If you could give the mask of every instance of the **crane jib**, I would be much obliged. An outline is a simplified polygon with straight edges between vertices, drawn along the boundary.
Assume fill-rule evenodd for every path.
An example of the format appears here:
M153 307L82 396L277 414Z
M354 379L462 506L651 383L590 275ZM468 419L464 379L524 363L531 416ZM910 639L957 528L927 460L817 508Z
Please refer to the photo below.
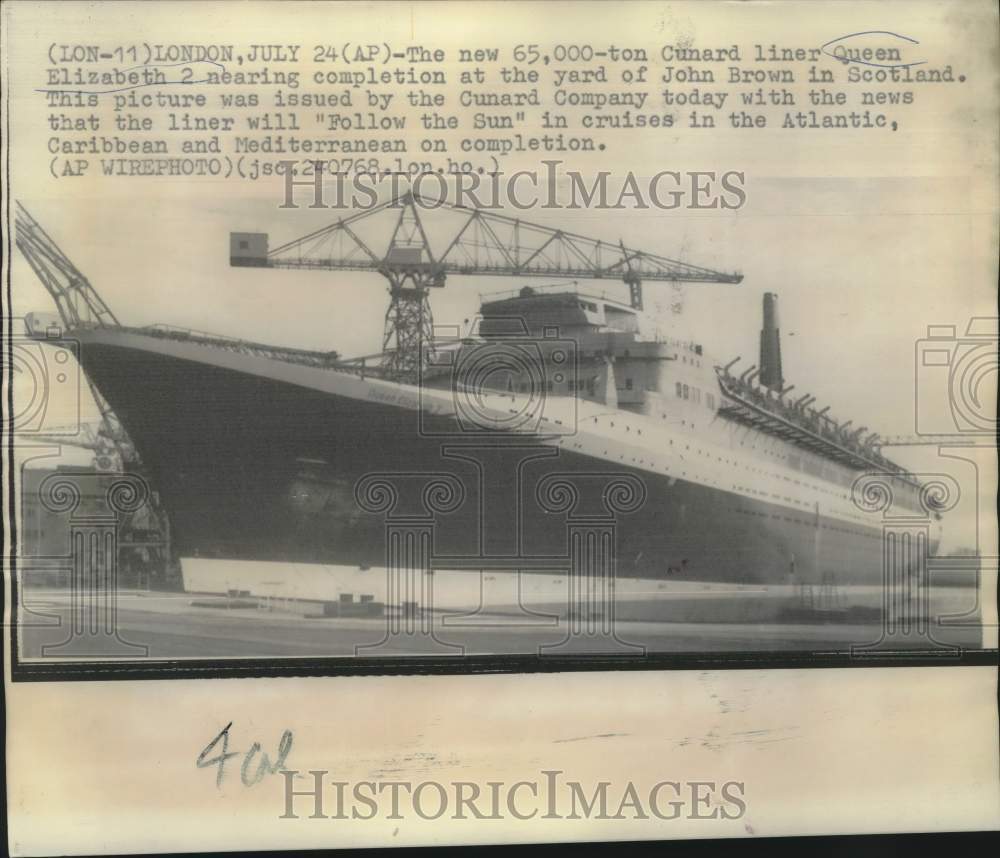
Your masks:
M270 250L267 233L231 233L230 262L235 267L376 271L389 281L390 301L383 344L384 353L396 364L399 377L406 377L421 363L420 342L430 336L432 313L426 296L429 289L443 287L448 274L529 277L568 277L584 279L616 279L628 285L630 305L642 309L642 282L739 284L742 274L725 273L649 252L627 248L622 241L605 241L488 211L437 200L425 201L410 191L365 211L361 211ZM435 254L424 227L423 215L443 209L453 218L443 249ZM353 228L360 220L385 217L389 244L377 250Z

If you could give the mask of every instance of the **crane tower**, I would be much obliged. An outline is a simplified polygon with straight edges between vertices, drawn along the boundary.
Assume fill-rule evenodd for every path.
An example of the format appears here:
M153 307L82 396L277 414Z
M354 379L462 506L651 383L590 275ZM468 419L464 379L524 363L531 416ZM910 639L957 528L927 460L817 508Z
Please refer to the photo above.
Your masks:
M392 378L412 381L417 377L421 361L429 358L433 322L429 298L432 289L444 287L448 275L470 275L528 277L561 277L620 280L628 287L631 306L641 310L643 305L642 286L644 281L679 283L740 283L743 275L722 273L655 254L627 248L623 242L608 242L505 216L492 211L422 199L410 192L271 249L267 233L233 232L230 239L230 264L235 267L376 271L388 281L389 301L383 333L383 371ZM380 251L358 233L360 222L392 212L396 218L387 245ZM439 254L433 250L419 209L448 212L454 220L446 230Z

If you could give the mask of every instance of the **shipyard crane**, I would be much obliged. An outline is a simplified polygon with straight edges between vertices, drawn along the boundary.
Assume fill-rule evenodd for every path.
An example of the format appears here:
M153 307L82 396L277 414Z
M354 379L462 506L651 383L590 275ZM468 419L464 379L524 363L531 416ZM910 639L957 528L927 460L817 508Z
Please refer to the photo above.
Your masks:
M86 277L73 263L21 203L17 201L15 213L15 244L54 301L65 333L81 326L119 327L118 319ZM142 474L144 470L139 454L117 416L90 378L84 373L92 396L102 416L97 430L83 423L77 436L31 432L30 440L89 449L94 455L95 468L99 473L118 470ZM150 552L154 568L160 569L164 582L174 572L170 546L170 523L154 491L142 509L124 517L123 532L140 541L125 541L121 547Z
M95 470L101 472L123 471L125 467L118 444L109 437L103 422L96 430L91 423L82 423L76 426L54 428L51 433L41 433L33 432L27 436L27 440L55 445L63 445L89 451L93 454L93 465ZM74 430L76 434L61 434Z
M28 212L21 203L17 201L15 215L15 243L18 248L54 301L65 331L81 326L118 327L120 322L88 280ZM138 456L119 420L94 384L87 378L89 388L102 416L102 435L113 443L123 465L138 464Z
M83 324L91 324L101 326L118 326L118 320L110 309L87 279L27 211L21 203L17 201L15 216L15 243L18 248L54 300L59 314L67 328Z
M444 287L448 275L469 275L619 279L627 285L632 308L643 309L642 285L645 280L678 283L740 283L743 275L723 273L643 251L628 248L621 242L608 242L498 214L492 211L434 200L428 202L410 191L372 208L338 220L308 234L270 249L266 233L232 233L230 239L230 265L249 267L379 272L388 282L390 301L385 317L383 341L383 371L390 377L412 381L417 375L433 341L433 322L429 298L432 289ZM378 251L359 234L359 223L387 211L397 211L388 245ZM457 218L438 254L432 249L419 209L447 211Z

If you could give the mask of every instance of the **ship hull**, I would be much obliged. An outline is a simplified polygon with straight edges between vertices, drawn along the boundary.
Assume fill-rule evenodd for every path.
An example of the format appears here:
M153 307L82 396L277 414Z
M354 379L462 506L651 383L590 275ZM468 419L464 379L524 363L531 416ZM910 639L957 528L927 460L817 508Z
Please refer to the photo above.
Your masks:
M414 509L374 509L356 494L363 481L376 475L418 482L430 475L444 475L461 485L462 501L446 510L415 510L433 524L433 557L447 567L450 558L521 557L520 571L550 570L571 553L570 532L581 524L573 509L554 509L539 489L561 475L584 489L625 476L640 484L645 496L637 507L586 521L613 534L615 574L624 578L724 583L839 587L880 584L883 546L879 528L825 515L818 503L791 507L644 468L626 454L593 455L569 433L481 437L465 432L452 416L422 412L415 388L180 343L158 342L140 335L83 333L82 365L124 424L171 519L174 550L182 557L335 565L365 568L386 566L388 530L397 515L414 515Z

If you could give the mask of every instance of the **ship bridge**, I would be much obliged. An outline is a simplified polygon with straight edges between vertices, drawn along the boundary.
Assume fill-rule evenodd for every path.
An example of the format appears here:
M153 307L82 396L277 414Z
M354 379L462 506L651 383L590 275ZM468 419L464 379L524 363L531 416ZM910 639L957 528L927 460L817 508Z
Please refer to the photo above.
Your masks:
M484 337L517 335L542 336L547 329L558 328L559 335L576 335L589 332L610 331L639 334L639 315L637 309L605 295L579 291L574 284L536 288L529 286L514 290L481 297L481 319L478 333Z
M549 393L589 399L614 408L640 413L662 413L667 410L664 391L677 384L679 398L689 387L693 392L698 383L693 375L702 361L702 348L698 344L646 335L642 332L644 316L640 309L606 294L577 290L574 283L538 288L527 286L517 290L481 295L481 317L475 330L482 342L502 344L516 350L519 342L527 341L540 356L544 374L537 382ZM516 372L506 378L493 380L513 392L532 388L531 380ZM549 360L553 354L565 349L572 354L571 368Z

